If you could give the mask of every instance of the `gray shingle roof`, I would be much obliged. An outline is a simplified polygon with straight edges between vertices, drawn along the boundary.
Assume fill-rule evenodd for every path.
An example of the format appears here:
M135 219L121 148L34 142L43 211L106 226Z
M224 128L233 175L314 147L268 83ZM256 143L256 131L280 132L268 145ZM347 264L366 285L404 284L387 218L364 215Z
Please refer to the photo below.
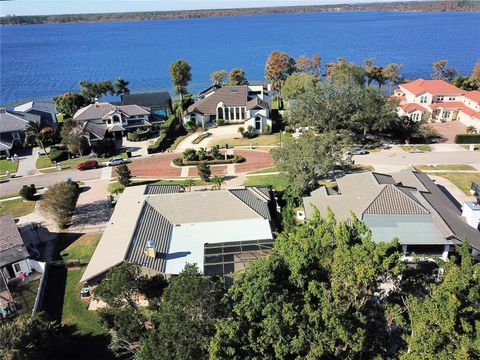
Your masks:
M110 103L102 102L104 103L99 103L91 104L78 110L75 114L73 118L74 120L81 121L95 120L102 119L110 113L117 111L121 112L127 116L148 115L151 113L148 110L140 106L136 105L122 105L118 106Z
M130 248L125 259L159 272L164 272L166 263L165 255L168 251L170 243L173 226L168 220L152 207L149 203L145 202L138 223L137 228L130 244ZM155 258L148 256L145 252L147 245L147 241L153 241L156 253Z
M132 94L128 94L124 95L123 100L123 105L137 105L151 108L154 107L166 107L170 106L171 101L171 97L168 91L161 91L159 92L146 93Z
M105 139L105 134L107 130L107 126L102 124L102 125L87 121L84 126L84 131L92 134L97 138L101 140Z
M17 227L13 218L10 214L0 215L0 250L1 254L0 259L0 267L20 261L29 257L29 254L25 247Z
M0 109L0 133L10 132L15 131L24 131L29 121L33 121L40 124L41 118L40 116L34 114L9 112L4 109Z
M246 188L244 189L234 189L228 190L233 194L241 200L252 209L260 215L266 219L272 221L271 213L269 207L269 200L266 200L265 195L263 197L257 192L252 188Z
M248 85L240 85L238 86L224 86L215 90L210 94L189 106L187 112L190 113L194 111L209 115L215 115L218 103L223 102L225 107L237 107L246 106L248 93Z

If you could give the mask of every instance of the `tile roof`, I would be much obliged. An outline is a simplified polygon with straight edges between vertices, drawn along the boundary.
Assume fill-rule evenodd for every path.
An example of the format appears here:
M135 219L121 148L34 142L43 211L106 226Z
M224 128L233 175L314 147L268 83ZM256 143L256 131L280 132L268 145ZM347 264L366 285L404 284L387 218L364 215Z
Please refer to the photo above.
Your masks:
M466 106L465 105L463 102L451 101L453 102L438 102L430 104L429 107L432 109L442 108L443 109L460 109Z
M475 102L480 104L480 92L479 90L476 90L472 91L466 92L464 96L469 99L475 101Z
M416 111L422 111L422 112L426 110L425 107L417 103L408 103L406 104L400 105L400 108L404 111L408 113Z
M399 86L416 95L419 95L423 93L428 92L435 95L461 95L465 93L465 91L454 86L442 80L425 80L420 78L416 80L408 83L402 84Z
M223 102L225 107L237 107L246 106L248 93L248 85L239 85L237 86L224 86L220 88L215 88L203 98L188 107L187 112L190 113L195 111L207 115L215 115L217 110L218 103Z
M116 111L120 112L128 116L148 115L151 113L146 109L137 105L122 105L118 106L110 103L104 102L100 103L91 104L78 110L74 115L73 119L79 121L83 121L103 119L108 115Z
M393 185L389 184L383 188L383 189L367 208L364 212L364 214L386 214L411 215L430 214L427 210L416 201Z

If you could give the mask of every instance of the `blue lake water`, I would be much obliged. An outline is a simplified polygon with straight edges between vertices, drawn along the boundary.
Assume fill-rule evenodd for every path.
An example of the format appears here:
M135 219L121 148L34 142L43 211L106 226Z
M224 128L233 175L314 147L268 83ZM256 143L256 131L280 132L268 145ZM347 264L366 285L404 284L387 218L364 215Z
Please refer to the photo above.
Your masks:
M432 63L439 59L448 59L451 65L463 73L469 73L480 53L480 13L345 12L341 13L324 13L269 15L138 22L92 23L4 26L0 28L1 52L1 89L0 103L57 95L66 91L79 91L78 84L81 79L96 80L113 79L121 75L130 82L130 89L171 88L168 65L179 57L187 59L192 67L191 91L197 91L210 84L208 76L213 70L243 67L249 79L263 80L265 59L273 49L287 51L292 57L320 53L325 63L341 56L356 62L372 57L380 64L395 62L405 64L403 75L410 77L430 76Z

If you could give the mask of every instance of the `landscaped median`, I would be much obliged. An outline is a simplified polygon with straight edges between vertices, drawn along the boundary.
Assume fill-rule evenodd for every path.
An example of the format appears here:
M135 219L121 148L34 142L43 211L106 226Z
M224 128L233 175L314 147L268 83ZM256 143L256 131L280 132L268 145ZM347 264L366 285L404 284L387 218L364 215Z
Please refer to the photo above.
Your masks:
M19 197L15 197L18 196L13 194L12 199L7 198L0 201L0 215L8 213L12 215L12 217L16 218L28 215L28 214L32 213L35 207L36 201L28 201L23 199Z
M200 164L215 165L221 165L239 163L245 162L246 159L242 156L238 155L229 155L225 156L225 154L220 152L220 151L217 147L213 147L209 150L201 148L197 150L191 148L187 149L182 153L182 157L173 159L173 164L177 166L195 166Z

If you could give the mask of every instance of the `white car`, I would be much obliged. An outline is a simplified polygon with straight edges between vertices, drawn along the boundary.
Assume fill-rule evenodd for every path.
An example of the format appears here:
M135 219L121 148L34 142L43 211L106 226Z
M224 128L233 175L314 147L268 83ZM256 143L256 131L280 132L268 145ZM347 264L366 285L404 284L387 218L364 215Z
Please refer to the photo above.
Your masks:
M108 166L113 166L123 164L125 163L125 160L123 158L119 157L113 157L113 158L109 160L106 164Z

